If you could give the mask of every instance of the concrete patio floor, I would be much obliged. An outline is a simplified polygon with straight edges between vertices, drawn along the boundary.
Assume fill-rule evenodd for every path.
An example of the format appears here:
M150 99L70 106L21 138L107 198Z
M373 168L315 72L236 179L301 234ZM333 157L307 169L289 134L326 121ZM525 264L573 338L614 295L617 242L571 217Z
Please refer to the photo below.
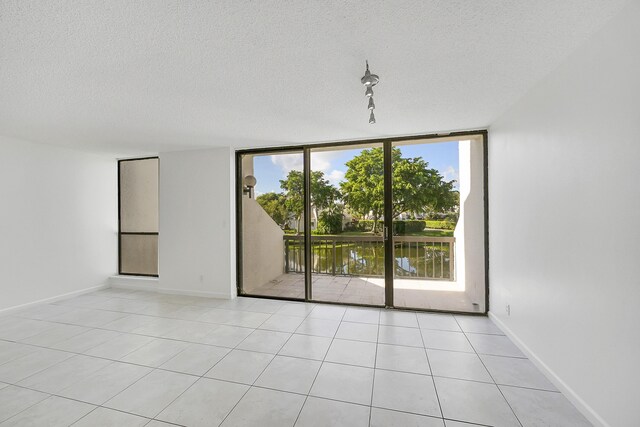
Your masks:
M480 311L466 295L461 284L454 281L448 281L417 279L403 279L395 278L394 283L394 306L399 307L406 307L422 309L474 312ZM384 306L384 278L375 277L341 276L322 275L316 274L313 278L313 300L318 301L373 305ZM250 295L256 295L304 299L305 295L304 284L304 275L297 273L288 273L262 285L246 291Z

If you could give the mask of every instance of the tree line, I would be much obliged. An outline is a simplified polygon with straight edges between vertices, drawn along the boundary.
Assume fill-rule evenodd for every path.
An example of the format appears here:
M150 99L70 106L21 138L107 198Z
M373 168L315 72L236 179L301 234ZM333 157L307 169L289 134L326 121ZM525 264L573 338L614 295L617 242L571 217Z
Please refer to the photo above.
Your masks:
M311 204L318 221L318 231L325 233L333 233L341 231L342 217L345 210L358 219L372 220L372 231L376 232L384 211L384 165L382 148L373 148L364 150L346 163L347 169L344 180L340 182L338 189L325 178L323 171L312 171L310 175L311 197ZM459 193L454 189L455 180L447 181L436 169L430 168L428 162L420 157L403 157L399 148L392 148L393 167L392 176L392 204L393 220L403 213L413 216L428 214L444 214L456 211L459 205ZM295 219L300 224L304 208L303 175L301 171L291 170L280 183L281 193L272 192L259 195L256 200L278 225L285 229L290 219Z

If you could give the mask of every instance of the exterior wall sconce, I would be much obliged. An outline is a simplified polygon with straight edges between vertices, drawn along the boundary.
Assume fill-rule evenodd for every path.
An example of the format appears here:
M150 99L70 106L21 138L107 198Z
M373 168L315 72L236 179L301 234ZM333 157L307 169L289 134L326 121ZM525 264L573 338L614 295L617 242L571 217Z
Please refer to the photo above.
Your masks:
M251 199L253 196L253 190L257 183L257 179L252 175L248 175L243 178L243 194L247 194Z
M373 98L373 91L372 87L379 83L379 76L375 74L371 74L369 68L368 61L366 61L366 68L365 75L361 78L361 82L365 87L365 97L369 98L368 105L368 110L370 110L370 114L369 121L370 124L375 124L376 122L374 113L375 105Z

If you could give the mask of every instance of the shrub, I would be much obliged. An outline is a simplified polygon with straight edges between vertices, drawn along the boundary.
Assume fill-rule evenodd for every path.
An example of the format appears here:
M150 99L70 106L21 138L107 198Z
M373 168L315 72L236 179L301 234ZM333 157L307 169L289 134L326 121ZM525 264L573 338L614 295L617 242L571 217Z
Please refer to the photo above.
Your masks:
M342 223L343 215L338 212L333 213L329 212L322 212L319 216L317 230L318 234L339 234L342 230Z
M450 221L442 220L427 220L426 223L427 228L435 229L454 230L456 225L456 224Z
M394 220L393 225L393 231L396 235L401 234L422 232L425 228L425 221L421 220ZM371 232L373 225L373 220L353 220L353 221L345 225L345 231ZM377 231L380 231L383 225L383 221L378 221Z
M350 232L357 231L358 231L356 227L357 225L357 220L354 220L344 225L344 231Z
M345 226L345 231L350 231L371 232L373 225L373 220L354 220ZM378 221L378 229L380 226L382 221Z
M393 222L394 228L394 234L398 234L400 235L410 233L422 232L425 228L425 221L419 220L397 220Z
M420 232L424 230L426 225L425 221L421 220L408 220L406 221L401 221L404 223L405 227L405 232L407 233ZM394 222L397 224L402 223L399 221Z

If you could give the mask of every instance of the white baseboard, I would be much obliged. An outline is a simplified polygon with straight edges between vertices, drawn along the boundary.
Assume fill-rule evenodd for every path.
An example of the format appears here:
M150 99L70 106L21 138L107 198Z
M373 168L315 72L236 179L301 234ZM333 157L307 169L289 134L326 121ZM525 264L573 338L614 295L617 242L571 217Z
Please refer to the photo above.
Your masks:
M54 302L93 292L111 287L116 288L139 290L168 294L194 296L224 299L232 299L230 295L221 293L201 291L194 291L175 289L158 289L158 279L153 277L146 277L112 276L105 283L91 287L47 298L42 299L19 305L0 309L0 316L11 314L13 312L40 305Z
M161 293L180 295L193 296L214 298L223 299L233 299L236 297L231 297L231 295L217 292L199 291L184 290L172 289L158 289L157 291Z
M552 370L510 329L496 316L491 312L487 313L491 319L511 340L557 388L593 425L600 427L610 427L608 423L601 417L569 386Z
M110 276L108 282L110 287L115 288L147 291L156 292L158 289L158 278L154 277L134 276Z
M38 305L50 303L69 298L92 292L103 289L108 288L109 284L105 282L103 284L59 295L52 297L39 300L3 309L0 310L0 315L5 315L15 311L21 310Z
M116 288L147 291L165 294L180 295L203 297L226 299L232 299L232 295L216 292L175 289L158 287L158 279L154 277L132 276L113 276L109 278L109 283L111 287Z

